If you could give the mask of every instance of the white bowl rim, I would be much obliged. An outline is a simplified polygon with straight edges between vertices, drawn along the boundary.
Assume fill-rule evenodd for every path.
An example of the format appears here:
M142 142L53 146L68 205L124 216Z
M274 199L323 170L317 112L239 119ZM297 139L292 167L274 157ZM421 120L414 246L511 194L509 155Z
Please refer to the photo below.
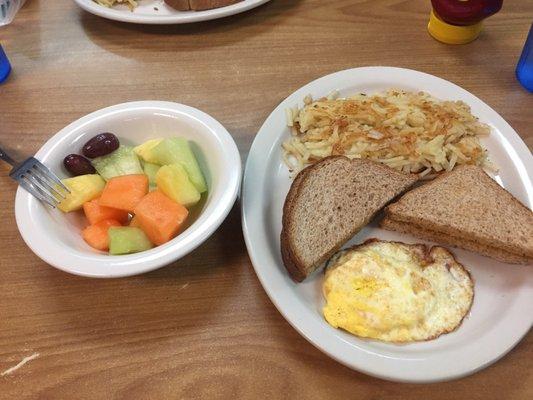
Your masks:
M108 116L136 110L165 112L184 115L195 120L206 127L222 145L225 160L228 164L225 171L220 171L220 178L225 180L224 190L219 190L210 201L211 207L206 207L195 222L186 230L171 241L147 251L129 255L115 256L97 253L91 254L83 253L54 244L50 239L35 231L35 225L32 221L32 208L40 207L43 211L45 206L19 186L17 190L15 202L15 213L17 226L24 241L37 256L47 263L63 271L80 276L99 278L111 278L131 276L154 270L171 263L191 252L208 239L223 222L233 207L239 191L242 174L241 158L237 147L232 137L225 127L212 117L198 109L175 102L147 100L122 103L101 109L84 116L66 126L48 140L34 156L44 163L63 140L72 139L78 129ZM95 263L103 263L101 268L95 268Z

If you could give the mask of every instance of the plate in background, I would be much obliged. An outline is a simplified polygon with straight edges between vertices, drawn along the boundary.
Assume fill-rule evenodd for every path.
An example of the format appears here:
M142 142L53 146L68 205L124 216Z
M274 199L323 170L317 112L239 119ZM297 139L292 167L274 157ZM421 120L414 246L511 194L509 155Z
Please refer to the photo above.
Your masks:
M109 8L100 5L91 0L73 0L83 9L91 13L108 19L125 22L143 24L184 24L221 18L243 12L259 6L270 0L246 0L232 5L211 10L201 11L178 11L166 5L163 0L140 0L138 7L132 11L125 5L119 5Z
M473 114L492 127L492 134L481 142L489 151L490 158L500 169L497 181L531 209L533 202L533 158L527 147L509 124L485 103L467 91L452 83L428 74L406 69L385 67L363 67L339 72L321 78L306 85L292 94L275 109L262 126L254 141L247 160L243 185L242 199L243 231L249 253L256 272L269 297L288 322L310 342L336 360L354 369L380 378L405 382L430 382L448 380L468 375L489 365L507 353L531 328L533 321L533 271L531 266L509 265L460 249L452 249L458 260L471 271L475 284L475 297L471 311L458 330L431 341L397 345L358 338L328 325L322 315L323 298L321 289L323 274L318 272L299 285L293 282L284 268L280 252L280 240L282 207L291 183L288 171L281 158L281 143L291 135L286 125L285 109L303 104L304 97L309 94L314 98L325 96L338 89L341 97L360 92L371 93L391 88L415 91L423 90L440 99L462 100L469 104ZM361 242L371 237L415 243L424 241L410 236L383 230L371 224L354 237L346 246Z

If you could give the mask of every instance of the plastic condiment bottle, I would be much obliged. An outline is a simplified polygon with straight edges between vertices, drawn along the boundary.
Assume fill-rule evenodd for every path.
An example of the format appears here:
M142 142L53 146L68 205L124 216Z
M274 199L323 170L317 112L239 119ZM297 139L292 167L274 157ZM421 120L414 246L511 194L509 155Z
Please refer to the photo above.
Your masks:
M516 69L516 76L519 81L524 88L533 93L533 23L529 32L529 33Z
M476 39L479 35L482 29L482 21L486 18L498 12L502 6L503 0L431 0L433 8L428 26L428 31L435 39L448 44L466 44Z
M6 80L9 75L11 70L11 66L7 57L1 45L0 46L0 83L4 82Z

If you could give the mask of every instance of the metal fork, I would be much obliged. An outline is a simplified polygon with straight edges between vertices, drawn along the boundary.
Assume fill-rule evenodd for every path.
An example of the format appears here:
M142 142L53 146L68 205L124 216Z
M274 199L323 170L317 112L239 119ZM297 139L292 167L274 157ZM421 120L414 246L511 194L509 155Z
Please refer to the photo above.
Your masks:
M0 17L3 18L7 18L7 14L10 7L11 6L10 1L11 0L0 0Z
M0 26L4 25L10 22L11 22L11 14L13 11L13 5L11 1L12 0L0 0Z
M12 22L15 16L26 0L0 0L0 26L6 25Z
M18 165L4 150L0 148L0 158L10 164L13 168L9 175L13 179L22 187L32 195L38 199L54 208L71 192L51 170L34 157L30 157Z

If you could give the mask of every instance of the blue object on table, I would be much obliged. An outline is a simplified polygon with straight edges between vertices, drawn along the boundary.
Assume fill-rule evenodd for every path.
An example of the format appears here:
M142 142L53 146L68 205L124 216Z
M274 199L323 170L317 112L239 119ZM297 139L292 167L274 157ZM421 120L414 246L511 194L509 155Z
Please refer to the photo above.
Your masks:
M11 66L7 57L1 45L0 46L0 83L4 82L7 78L9 75L11 70Z
M529 92L533 92L533 24L532 24L521 56L516 69L516 76L518 80L524 88L526 88Z

